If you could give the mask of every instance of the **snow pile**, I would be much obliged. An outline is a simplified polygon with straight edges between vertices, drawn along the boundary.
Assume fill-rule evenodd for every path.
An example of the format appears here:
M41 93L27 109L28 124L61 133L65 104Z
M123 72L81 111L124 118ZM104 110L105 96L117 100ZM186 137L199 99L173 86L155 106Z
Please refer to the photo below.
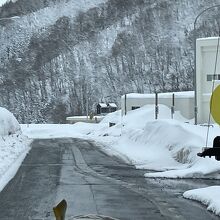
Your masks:
M158 157L155 164L162 165L162 169L166 169L169 171L153 173L148 173L144 175L147 177L155 177L178 178L201 178L212 173L219 171L220 169L219 163L213 159L206 158L206 159L197 157L197 153L202 151L202 149L205 145L205 135L201 137L201 134L192 131L193 127L196 131L196 126L186 124L182 124L178 122L153 122L146 126L147 127L141 137L145 140L145 146L151 143L151 150L157 153ZM163 162L164 160L167 165L169 160L173 167L166 167ZM157 166L153 165L152 169ZM146 169L148 166L146 163Z
M125 146L124 151L126 151L126 147L129 147L130 149L128 156L133 159L135 165L139 168L145 168L153 170L159 170L176 169L186 167L192 163L196 160L196 154L198 151L197 143L201 146L202 142L201 137L193 135L179 123L176 121L171 122L163 120L156 121L151 121L146 124L144 128L138 131L129 131L123 139L119 141L117 148L121 149L123 142L127 142L127 146Z
M21 130L20 126L18 122L12 113L5 109L0 107L0 136L10 135L11 134L15 134L17 132L21 132Z
M22 135L20 126L18 122L15 118L12 113L5 109L0 107L0 192L8 182L16 173L20 165L27 153L29 149L29 143L28 138Z
M176 112L174 116L174 120L170 120L170 109L164 105L160 105L159 120L153 120L155 112L153 105L146 105L144 107L131 111L121 119L120 111L107 115L97 128L93 127L91 132L87 133L89 137L102 142L111 146L114 151L125 156L138 168L143 168L162 172L145 173L145 177L189 178L212 177L218 177L212 173L217 173L220 169L219 163L213 158L198 158L197 153L202 151L202 148L205 147L207 127L198 126L188 123L182 123L184 122L189 122L181 116L179 112ZM216 126L210 129L209 146L212 146L212 139L219 134L219 127ZM110 128L108 122L113 122L117 124Z
M220 186L213 186L209 187L187 191L182 195L186 198L198 201L206 205L208 210L213 212L217 215L220 215Z

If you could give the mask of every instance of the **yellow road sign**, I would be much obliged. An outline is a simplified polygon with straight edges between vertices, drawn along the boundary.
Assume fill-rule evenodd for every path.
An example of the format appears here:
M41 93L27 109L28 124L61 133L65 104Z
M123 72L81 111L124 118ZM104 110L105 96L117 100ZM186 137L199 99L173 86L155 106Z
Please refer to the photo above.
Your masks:
M216 123L220 124L220 85L218 85L213 92L211 96L210 103L210 111L213 118Z

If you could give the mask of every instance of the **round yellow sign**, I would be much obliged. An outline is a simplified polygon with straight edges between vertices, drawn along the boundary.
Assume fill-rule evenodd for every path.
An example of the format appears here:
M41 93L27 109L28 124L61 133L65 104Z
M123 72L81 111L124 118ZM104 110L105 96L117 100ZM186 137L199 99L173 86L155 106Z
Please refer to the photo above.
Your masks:
M211 96L210 103L210 111L213 118L216 123L220 124L220 85L218 85L213 92Z

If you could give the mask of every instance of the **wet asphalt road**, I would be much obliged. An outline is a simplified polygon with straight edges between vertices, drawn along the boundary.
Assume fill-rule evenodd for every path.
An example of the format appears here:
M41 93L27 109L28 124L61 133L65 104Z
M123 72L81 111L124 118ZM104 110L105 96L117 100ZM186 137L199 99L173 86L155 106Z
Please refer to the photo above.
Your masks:
M198 220L220 219L220 218L207 211L204 206L196 202L184 199L181 195L185 190L219 184L216 180L178 180L156 179L144 179L143 175L145 171L135 170L133 166L127 164L117 158L108 156L104 153L93 143L88 141L76 139L53 139L51 140L35 140L32 145L32 149L25 159L22 165L15 176L0 194L0 220L48 220L55 219L52 211L52 207L64 198L68 201L67 218L70 216L90 213L106 215L124 220L144 220L177 219Z

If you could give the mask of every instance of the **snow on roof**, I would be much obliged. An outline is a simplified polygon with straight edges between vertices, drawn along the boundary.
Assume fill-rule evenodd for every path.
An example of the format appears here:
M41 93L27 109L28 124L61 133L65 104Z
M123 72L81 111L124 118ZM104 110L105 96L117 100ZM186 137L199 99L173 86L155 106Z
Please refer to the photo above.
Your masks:
M162 93L158 93L158 98L171 98L173 93L174 95L175 93L175 98L194 98L194 91L186 91L182 92L176 92ZM155 97L155 93L149 94L132 93L128 93L130 94L127 94L127 98L136 99L141 98L139 99L144 98L151 98ZM124 98L124 95L121 97Z
M109 103L107 104L111 107L117 108L117 105L114 103Z
M220 37L207 37L205 38L198 38L197 41L200 41L203 40L201 41L206 40L216 40Z
M107 104L105 103L99 103L97 104L101 106L99 107L106 108L107 108Z

